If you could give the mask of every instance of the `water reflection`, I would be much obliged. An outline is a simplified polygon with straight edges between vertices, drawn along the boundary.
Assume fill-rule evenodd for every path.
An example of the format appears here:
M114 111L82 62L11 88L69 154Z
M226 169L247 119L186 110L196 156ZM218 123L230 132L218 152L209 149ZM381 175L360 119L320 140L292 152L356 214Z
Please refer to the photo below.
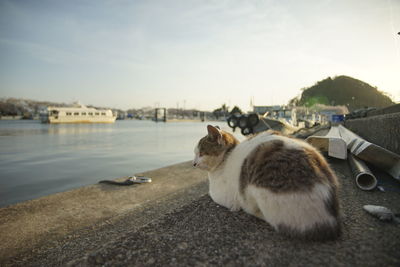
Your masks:
M66 135L71 134L75 135L97 133L111 132L115 130L114 125L110 124L43 124L38 121L0 121L0 136L13 136L36 135L44 134L55 135Z
M71 134L78 135L82 134L103 133L109 133L115 131L115 129L113 125L107 124L48 124L48 126L47 130L48 134L65 135Z

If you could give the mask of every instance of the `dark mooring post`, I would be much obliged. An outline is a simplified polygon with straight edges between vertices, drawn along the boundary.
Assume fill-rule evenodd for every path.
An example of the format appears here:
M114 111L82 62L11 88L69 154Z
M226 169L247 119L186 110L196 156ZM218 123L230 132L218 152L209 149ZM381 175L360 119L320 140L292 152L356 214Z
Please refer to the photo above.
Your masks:
M205 112L200 112L200 119L203 123L205 120Z
M158 114L159 116L159 111L162 110L163 112L162 118L160 115L160 121L166 122L167 120L167 109L165 108L155 108L155 113L154 118L155 122L158 122L159 121Z

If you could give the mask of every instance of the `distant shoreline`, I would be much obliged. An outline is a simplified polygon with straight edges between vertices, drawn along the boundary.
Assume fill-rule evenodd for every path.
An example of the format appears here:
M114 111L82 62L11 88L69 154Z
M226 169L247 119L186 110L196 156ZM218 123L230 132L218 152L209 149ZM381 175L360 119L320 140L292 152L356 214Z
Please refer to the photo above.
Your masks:
M40 119L38 118L29 119L25 119L21 116L2 116L1 115L0 120L9 121L13 120L17 121L21 120L26 121L39 121L40 123ZM205 122L198 119L167 119L166 123L167 122ZM139 120L137 119L126 119L122 120L116 120L119 121L124 121ZM217 120L204 120L207 121L219 121ZM152 121L151 119L147 119L145 120ZM160 121L158 122L162 122L164 121ZM144 119L143 121L145 121Z

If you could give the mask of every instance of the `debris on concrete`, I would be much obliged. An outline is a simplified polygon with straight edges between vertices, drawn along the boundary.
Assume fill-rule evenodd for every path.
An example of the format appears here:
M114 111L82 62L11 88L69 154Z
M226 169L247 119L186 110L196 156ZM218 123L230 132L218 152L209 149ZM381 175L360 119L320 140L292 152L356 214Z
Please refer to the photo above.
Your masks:
M306 140L307 142L311 144L315 147L322 151L327 152L329 156L336 158L343 159L347 159L347 146L345 142L342 138L338 127L336 126L331 127L331 128L326 136L309 136Z
M375 176L369 169L365 162L368 162L390 174L391 176L400 181L400 156L384 148L365 140L341 125L336 126L332 126L329 131L325 136L315 135L310 136L305 140L323 152L327 152L328 156L341 159L349 158L348 161L352 170L357 186L363 190L373 190L377 185L377 179ZM347 149L351 152L348 156L347 154ZM382 187L377 189L382 191Z
M246 135L262 132L270 129L282 132L284 134L292 134L300 129L294 126L289 123L284 119L277 119L259 115L255 113L251 113L249 114L235 115L231 115L227 120L228 125L234 130L238 127L241 129L241 134Z
M135 184L148 183L152 182L152 179L148 177L144 176L137 176L133 175L135 176L129 176L126 180L122 181L108 180L103 180L99 181L99 183L115 185L124 186L131 185Z
M346 115L346 120L362 118L366 117L370 117L384 115L396 113L400 113L400 104L396 104L383 108L378 109L373 107L372 107L361 109L356 110Z
M328 152L329 156L341 159L347 159L347 149L354 155L357 157L357 162L351 159L350 164L360 167L363 169L368 170L367 166L363 163L358 164L359 160L362 160L372 164L390 174L391 176L400 181L400 155L397 154L382 147L367 141L341 125L332 127L326 136L310 136L305 140L323 152ZM376 186L375 180L372 176L367 179L369 180ZM373 175L369 170L367 177Z
M369 116L367 115L373 111L377 110L377 108L373 107L369 107L367 108L359 109L355 110L348 114L346 114L346 120L351 119L363 118Z
M377 187L378 190L382 192L388 192L388 191L400 193L400 186L398 185L392 185L387 183L383 183L380 181L378 186Z
M310 128L302 128L293 133L293 136L300 139L305 139L310 136L315 135L320 132L323 131L328 130L330 129L330 125L326 124L324 125L317 125Z
M347 145L347 148L356 156L360 159L370 163L383 170L390 174L393 177L398 180L400 180L400 156L384 148L369 142L354 133L343 126L339 125L340 134Z
M378 190L382 192L385 192L385 188L381 186L377 186Z
M363 208L366 212L373 216L378 218L379 220L389 222L393 221L399 223L400 223L400 218L397 218L391 210L387 208L382 206L370 205L364 205Z
M251 114L233 114L227 118L227 122L229 127L231 127L234 132L237 126L241 129L241 134L246 135L254 133L254 131L253 127L257 125L259 123L260 119L258 114L254 113L249 113Z

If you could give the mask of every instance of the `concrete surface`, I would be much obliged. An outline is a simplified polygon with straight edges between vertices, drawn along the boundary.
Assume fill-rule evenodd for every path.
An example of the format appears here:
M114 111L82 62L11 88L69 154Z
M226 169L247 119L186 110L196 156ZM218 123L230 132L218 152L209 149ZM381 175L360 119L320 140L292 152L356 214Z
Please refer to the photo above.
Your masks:
M400 266L400 224L382 222L364 212L361 206L369 204L386 206L396 212L400 212L400 184L378 170L373 170L383 186L390 191L384 192L377 191L367 192L357 189L346 161L335 159L329 159L342 185L339 192L342 212L343 235L337 241L325 242L308 242L288 238L276 232L266 223L243 212L232 212L214 203L205 192L207 185L204 181L159 199L152 205L144 205L139 209L130 211L114 220L110 219L101 224L91 225L72 232L63 238L35 246L34 251L9 259L1 265L46 266L188 266L226 265L231 266L360 266ZM187 163L188 172L193 171Z
M189 202L195 198L205 194L207 190L206 181L207 174L191 167L191 161L144 173L144 175L152 178L153 183L129 186L118 186L98 184L48 196L6 207L0 209L0 263L2 267L5 263L23 265L23 261L31 259L32 255L37 256L40 251L59 245L59 240L70 239L77 236L76 231L80 229L87 233L113 224L126 217L133 217L137 224L141 226L171 210Z
M351 177L347 162L339 160L330 160L342 184L339 194L341 202L343 226L343 236L336 241L330 242L305 242L300 240L290 239L277 233L266 223L243 212L232 212L214 203L207 195L138 229L131 231L117 239L111 241L98 250L89 252L84 258L70 262L71 266L202 266L210 265L219 266L363 266L400 266L400 225L382 222L364 212L361 207L367 204L382 205L392 209L393 211L400 212L399 192L367 192L359 190ZM381 173L377 176L385 180L385 175Z

